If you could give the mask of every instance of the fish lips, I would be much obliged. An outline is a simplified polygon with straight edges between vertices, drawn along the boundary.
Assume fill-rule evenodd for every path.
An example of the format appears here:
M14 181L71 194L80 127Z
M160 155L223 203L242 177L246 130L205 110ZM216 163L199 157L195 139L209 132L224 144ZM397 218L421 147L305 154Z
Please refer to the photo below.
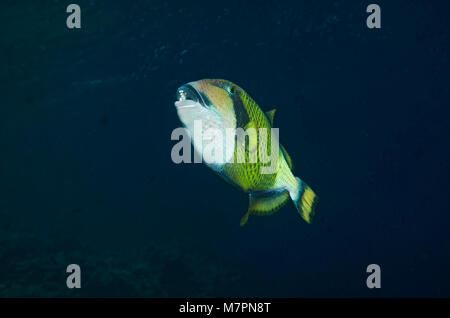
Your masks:
M200 104L199 103L194 101L195 100L179 100L174 102L175 106L179 111L179 109L192 108L196 107Z

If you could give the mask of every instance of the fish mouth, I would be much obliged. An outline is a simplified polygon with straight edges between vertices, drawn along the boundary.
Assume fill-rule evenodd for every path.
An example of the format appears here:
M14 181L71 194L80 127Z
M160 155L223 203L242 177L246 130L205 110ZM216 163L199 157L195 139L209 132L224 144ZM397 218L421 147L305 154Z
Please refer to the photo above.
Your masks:
M177 89L175 105L178 109L183 108L190 108L194 107L199 104L203 106L205 106L204 100L203 99L199 92L190 84L186 84Z

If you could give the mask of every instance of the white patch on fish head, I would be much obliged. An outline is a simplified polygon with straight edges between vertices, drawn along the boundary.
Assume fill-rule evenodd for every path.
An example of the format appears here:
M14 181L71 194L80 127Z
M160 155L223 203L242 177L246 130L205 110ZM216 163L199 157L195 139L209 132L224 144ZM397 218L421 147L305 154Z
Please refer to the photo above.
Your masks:
M200 154L207 165L214 169L220 168L224 164L231 161L233 156L235 143L234 134L229 133L231 129L234 133L234 128L228 126L229 124L217 110L212 107L208 107L203 105L198 101L186 99L181 95L180 99L175 103L178 115L180 119L186 128L191 138L195 151Z

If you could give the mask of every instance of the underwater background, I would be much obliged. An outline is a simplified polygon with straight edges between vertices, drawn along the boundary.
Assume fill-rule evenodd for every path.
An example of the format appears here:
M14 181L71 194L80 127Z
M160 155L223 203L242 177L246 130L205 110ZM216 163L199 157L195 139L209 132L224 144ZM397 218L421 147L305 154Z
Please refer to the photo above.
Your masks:
M0 297L231 297L450 297L450 194L449 1L373 1L381 6L381 30L366 27L368 1L88 1L3 1L0 5ZM275 126L280 128L280 139L294 160L295 174L307 182L320 197L312 226L302 221L291 202L271 217L251 217L245 227L239 227L240 218L247 210L248 198L200 164L174 164L171 160L171 130L181 126L174 105L176 89L184 83L205 78L226 78L243 87L265 111L276 108ZM66 267L73 263L81 265L82 289L66 288ZM81 29L66 28L66 7L71 2L81 5ZM366 288L366 266L375 263L381 266L381 289Z

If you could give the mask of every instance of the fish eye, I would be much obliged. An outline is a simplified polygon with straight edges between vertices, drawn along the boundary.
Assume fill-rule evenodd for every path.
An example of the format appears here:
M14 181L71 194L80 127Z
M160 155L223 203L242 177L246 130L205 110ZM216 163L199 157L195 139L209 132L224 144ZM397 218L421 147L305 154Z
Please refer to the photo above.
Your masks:
M229 86L228 89L228 93L232 95L234 95L236 92L236 88L233 86Z

